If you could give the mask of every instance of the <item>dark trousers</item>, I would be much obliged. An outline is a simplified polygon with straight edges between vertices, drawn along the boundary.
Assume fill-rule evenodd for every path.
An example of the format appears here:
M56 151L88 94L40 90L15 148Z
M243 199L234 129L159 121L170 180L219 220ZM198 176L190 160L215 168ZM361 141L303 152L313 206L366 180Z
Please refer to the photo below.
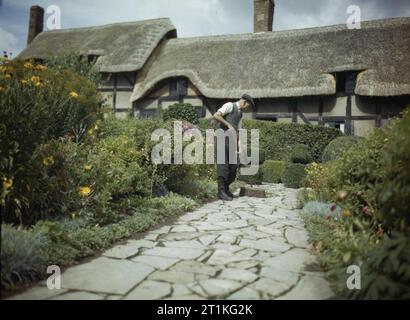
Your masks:
M229 143L225 148L224 163L222 164L217 164L217 174L218 182L220 182L228 186L236 179L238 164L230 164L229 161Z

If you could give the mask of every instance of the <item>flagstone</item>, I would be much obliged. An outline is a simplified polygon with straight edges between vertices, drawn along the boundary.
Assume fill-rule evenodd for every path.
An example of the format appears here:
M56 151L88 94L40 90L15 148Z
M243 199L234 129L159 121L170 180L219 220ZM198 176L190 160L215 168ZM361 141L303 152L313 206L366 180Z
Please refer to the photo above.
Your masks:
M124 297L125 300L157 300L163 298L171 293L171 284L164 282L153 281L147 280L140 284Z
M63 288L68 289L117 294L124 294L140 282L147 276L155 270L151 267L141 263L132 262L128 260L117 260L104 257L101 257L86 263L69 268L61 275L61 283Z

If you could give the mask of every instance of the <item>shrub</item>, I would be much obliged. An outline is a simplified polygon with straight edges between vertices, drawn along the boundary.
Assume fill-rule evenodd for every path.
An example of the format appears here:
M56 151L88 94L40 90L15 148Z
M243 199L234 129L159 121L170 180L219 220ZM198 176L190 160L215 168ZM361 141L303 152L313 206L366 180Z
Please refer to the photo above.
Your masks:
M406 229L410 222L410 205L407 200L410 196L410 172L407 164L410 158L410 145L407 138L410 128L410 114L408 110L402 116L383 128L375 131L366 139L361 140L349 149L337 160L332 165L327 188L332 192L334 198L340 190L346 191L348 196L343 202L343 206L352 211L354 215L363 219L372 221L374 228L380 223L387 232Z
M27 231L20 229L14 229L11 225L3 224L1 226L1 257L0 262L1 268L1 287L7 289L12 288L14 283L20 282L18 283L26 284L31 282L43 274L45 274L45 267L39 253L42 245L42 238Z
M178 103L168 107L167 109L163 111L163 117L164 121L171 120L171 119L178 120L184 120L189 122L193 124L198 124L199 122L199 116L197 110L197 108L188 103Z
M339 295L345 295L347 277L349 276L346 272L348 266L353 264L360 265L364 262L367 253L374 249L378 240L368 227L360 231L355 231L353 227L354 219L348 218L342 220L328 219L315 215L302 214L307 229L309 234L309 239L316 251L319 263L321 267L328 271L327 275L332 282L336 291ZM367 273L362 272L367 278Z
M379 299L410 299L410 238L408 234L402 233L393 233L391 237L386 239L378 246L366 255L366 259L362 266L362 274L367 276L363 277L363 281L361 290L355 290L348 292L349 298L378 300Z
M311 188L302 188L298 190L297 194L298 208L303 208L304 204L311 201L317 201L318 199L316 192Z
M50 140L66 136L77 142L82 141L87 130L94 126L97 119L101 117L100 110L101 102L100 95L94 83L68 69L62 71L48 68L28 62L24 63L18 60L9 61L5 59L0 66L0 176L2 180L7 180L7 189L2 187L2 216L14 217L13 222L22 222L23 215L27 215L30 204L26 197L30 192L32 177L37 172L28 164L32 163L32 156L38 146Z
M335 160L340 157L343 153L344 152L352 146L356 144L361 138L357 136L340 136L330 142L326 147L323 152L322 158L322 162L326 162L330 161Z
M330 141L331 141L342 134L338 129L314 125L309 125L294 123L278 123L267 121L244 119L243 122L243 128L248 129L259 129L260 148L261 152L260 156L262 162L266 160L287 160L292 146L299 143L307 145L314 161L319 162L321 161L323 151Z
M318 199L329 201L331 200L335 192L329 189L329 178L330 180L334 171L332 167L336 163L333 161L323 164L314 162L307 165L305 169L306 175L302 182L303 186L312 188L315 192Z
M247 184L254 185L258 185L262 184L263 180L263 177L261 168L260 167L258 171L256 174L252 175L240 175L240 169L238 169L239 179L240 180L247 183Z
M408 108L404 113L402 118L395 121L390 126L386 128L386 136L383 141L383 149L380 159L380 165L381 171L377 172L378 174L374 189L375 196L378 206L378 218L387 228L395 230L403 230L410 227L410 204L408 200L410 199L410 143L409 139L410 135L410 109Z
M284 167L283 178L283 182L286 187L291 188L299 188L301 184L302 179L305 177L305 165L298 163L293 163L287 162Z
M45 65L49 68L57 70L62 71L69 69L93 82L97 85L101 84L102 79L99 70L95 64L95 60L89 62L87 56L80 56L80 54L75 52L63 52L59 54L51 57L50 57L45 61Z
M113 115L108 115L100 125L100 129L98 133L98 138L102 139L104 138L111 137L126 136L134 139L137 125L140 120L136 118L117 118Z
M292 146L292 150L289 156L289 161L293 163L307 164L311 162L313 160L309 150L307 146L302 144L296 144Z
M284 161L266 160L261 167L263 179L264 182L274 183L278 183L282 182L282 178L284 169Z

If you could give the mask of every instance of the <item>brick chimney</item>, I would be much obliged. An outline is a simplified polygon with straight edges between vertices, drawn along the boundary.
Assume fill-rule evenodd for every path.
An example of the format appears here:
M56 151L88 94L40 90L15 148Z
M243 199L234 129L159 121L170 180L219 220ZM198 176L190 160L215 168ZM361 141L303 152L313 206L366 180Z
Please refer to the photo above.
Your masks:
M274 0L254 0L254 33L272 31L273 20L275 3L274 4Z
M28 46L36 36L43 31L44 15L44 10L42 7L38 6L32 6L30 9L30 15L29 26L27 44Z

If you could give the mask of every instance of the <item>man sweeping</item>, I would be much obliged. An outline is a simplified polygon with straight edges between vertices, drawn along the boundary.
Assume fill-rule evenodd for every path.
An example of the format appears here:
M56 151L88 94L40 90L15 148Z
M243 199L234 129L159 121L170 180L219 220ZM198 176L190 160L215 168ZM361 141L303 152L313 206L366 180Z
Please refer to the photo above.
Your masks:
M214 114L214 118L218 121L222 130L229 136L239 137L239 123L244 112L252 112L255 107L254 101L250 95L244 94L239 101L226 103ZM217 147L217 152L224 152L224 160L222 164L219 160L217 164L218 194L218 198L222 200L229 201L233 201L233 195L229 189L229 185L235 180L238 166L237 161L229 161L230 157L229 156L230 152L235 154L239 153L240 142L236 139L235 143L226 143L223 149ZM236 150L232 150L232 148L236 148Z

